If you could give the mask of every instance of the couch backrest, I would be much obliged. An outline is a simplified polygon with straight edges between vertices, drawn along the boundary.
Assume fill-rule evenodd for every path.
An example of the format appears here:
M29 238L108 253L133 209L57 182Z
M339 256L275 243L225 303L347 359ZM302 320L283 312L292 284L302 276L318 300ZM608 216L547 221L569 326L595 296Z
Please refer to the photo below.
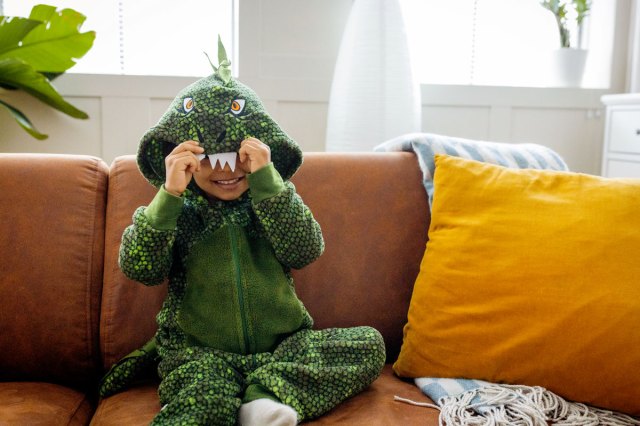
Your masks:
M297 293L313 317L317 328L369 325L379 330L385 338L388 360L395 360L399 351L413 286L426 245L430 215L415 155L408 153L315 153L306 155L304 164L293 179L297 189L321 226L326 245L324 254L314 263L294 273Z
M369 325L376 327L385 338L389 360L394 359L398 353L413 285L425 247L430 216L415 156L408 153L308 153L301 168L291 181L322 227L326 248L320 259L303 269L294 272L297 292L314 318L317 328ZM148 204L156 190L144 180L138 172L133 155L117 158L111 168L107 214L104 287L101 326L101 345L105 369L128 352L144 344L156 331L155 317L166 293L165 285L149 288L126 279L117 267L117 256L122 232L131 222L131 216L138 206Z
M0 278L0 380L38 380L82 386L94 381L99 371L98 336L99 316L103 269L104 231L108 168L102 160L87 156L24 154L0 154Z
M144 179L137 167L134 155L116 158L112 164L110 170L106 225L103 299L100 326L101 330L100 343L103 364L106 369L123 356L140 347L154 335L156 328L155 316L159 310L166 293L166 285L146 287L125 277L118 265L118 255L122 234L125 228L132 223L132 216L137 207L149 204L157 190Z

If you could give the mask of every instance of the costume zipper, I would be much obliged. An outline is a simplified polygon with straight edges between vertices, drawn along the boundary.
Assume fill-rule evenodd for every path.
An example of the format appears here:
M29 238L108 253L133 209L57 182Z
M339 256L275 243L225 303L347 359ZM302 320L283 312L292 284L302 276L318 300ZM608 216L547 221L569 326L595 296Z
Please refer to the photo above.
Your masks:
M232 259L234 264L235 274L235 281L238 298L243 334L244 346L245 344L244 353L249 353L250 346L247 315L246 316L245 308L244 293L241 278L241 273L238 249L238 242L234 227L233 225L228 225L232 254Z

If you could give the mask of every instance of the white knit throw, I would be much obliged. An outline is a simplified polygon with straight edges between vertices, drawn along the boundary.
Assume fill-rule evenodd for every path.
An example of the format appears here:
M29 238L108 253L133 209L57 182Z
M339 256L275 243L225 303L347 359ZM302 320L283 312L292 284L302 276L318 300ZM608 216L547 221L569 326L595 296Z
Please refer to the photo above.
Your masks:
M437 405L421 403L396 396L395 400L415 405L440 409L439 422L441 426L469 425L476 426L521 425L526 426L546 426L550 424L562 426L595 426L599 425L616 426L635 426L640 425L640 420L636 419L624 414L588 406L580 403L569 402L542 387L537 387L491 384L452 396L440 398ZM471 403L476 397L480 398L480 402ZM484 409L479 411L475 409L480 406Z

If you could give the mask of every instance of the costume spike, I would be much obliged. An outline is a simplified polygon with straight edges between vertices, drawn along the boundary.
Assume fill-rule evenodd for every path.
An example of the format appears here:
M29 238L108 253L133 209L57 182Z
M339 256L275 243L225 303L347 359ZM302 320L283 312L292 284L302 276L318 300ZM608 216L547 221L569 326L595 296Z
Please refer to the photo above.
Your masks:
M219 61L217 72L218 76L226 83L230 82L232 77L230 67L231 63L227 57L226 49L222 43L220 35L218 35L218 63Z
M208 54L207 53L203 51L203 52L207 59L210 65L214 71L214 73L217 73L218 69L212 62Z
M208 156L211 164L211 168L215 168L218 161L223 170L228 163L231 171L235 171L236 163L237 153L233 152L226 153L222 153L210 155Z

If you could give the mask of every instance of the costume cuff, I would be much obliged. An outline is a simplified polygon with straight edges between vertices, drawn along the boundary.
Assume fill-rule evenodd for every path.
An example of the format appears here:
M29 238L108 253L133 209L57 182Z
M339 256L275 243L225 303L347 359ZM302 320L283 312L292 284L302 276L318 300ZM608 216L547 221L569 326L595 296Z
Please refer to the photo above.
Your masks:
M144 213L148 220L150 225L155 229L160 230L174 230L177 224L177 220L181 212L184 201L182 197L178 197L169 193L165 189L162 185L154 198L144 211Z
M244 396L242 400L243 403L247 403L259 399L264 399L264 398L272 400L276 402L282 403L282 401L271 391L263 385L256 383L252 383L254 384L249 384L245 391Z
M282 192L285 188L282 178L271 162L267 166L263 167L255 172L248 175L248 182L252 197L254 203L258 203L264 200L275 196Z

